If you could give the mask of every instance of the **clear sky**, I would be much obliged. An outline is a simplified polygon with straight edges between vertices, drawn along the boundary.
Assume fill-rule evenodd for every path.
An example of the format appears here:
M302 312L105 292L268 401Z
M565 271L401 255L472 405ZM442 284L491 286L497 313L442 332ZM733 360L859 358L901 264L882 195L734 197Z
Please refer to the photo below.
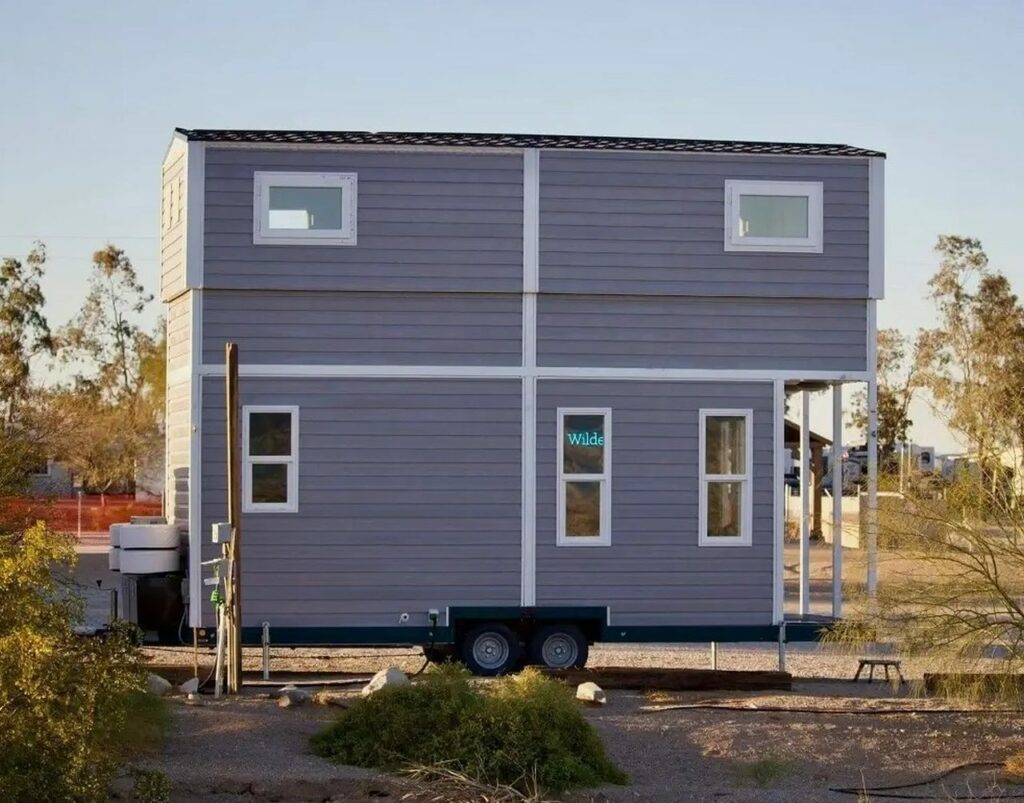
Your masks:
M187 2L0 0L0 255L23 256L36 236L46 241L51 256L46 286L52 323L71 317L84 292L92 251L109 240L128 250L147 286L156 289L160 162L174 126L524 132L840 142L887 151L887 299L879 306L879 324L913 330L931 321L924 285L935 267L931 249L939 232L980 236L993 262L1024 293L1024 263L1019 246L1024 200L1024 1L752 2L482 2L260 2ZM921 410L915 411L917 440L950 450L955 443ZM814 421L828 433L827 411L816 403Z

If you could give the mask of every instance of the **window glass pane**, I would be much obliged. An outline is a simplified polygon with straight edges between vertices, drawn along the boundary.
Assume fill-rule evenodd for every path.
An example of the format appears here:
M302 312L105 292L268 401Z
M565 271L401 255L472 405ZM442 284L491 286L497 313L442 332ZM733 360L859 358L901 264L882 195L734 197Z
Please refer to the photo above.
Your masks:
M766 237L807 238L809 229L809 199L805 196L740 195L740 237Z
M566 483L566 523L565 532L567 537L600 537L601 481L571 481Z
M705 420L705 474L746 474L745 436L746 419L741 416L707 416Z
M342 189L338 187L298 187L272 186L269 190L269 228L277 229L315 230L319 229L338 230L342 229Z
M249 414L249 454L255 456L289 456L291 452L291 414L286 412L254 412Z
M742 503L743 483L736 481L710 481L707 486L707 536L712 537L739 537L742 533Z
M564 419L563 432L563 474L602 474L604 469L605 420L603 415L566 415Z
M269 464L251 464L251 472L252 503L285 503L289 500L287 494L288 490L288 464L267 463Z

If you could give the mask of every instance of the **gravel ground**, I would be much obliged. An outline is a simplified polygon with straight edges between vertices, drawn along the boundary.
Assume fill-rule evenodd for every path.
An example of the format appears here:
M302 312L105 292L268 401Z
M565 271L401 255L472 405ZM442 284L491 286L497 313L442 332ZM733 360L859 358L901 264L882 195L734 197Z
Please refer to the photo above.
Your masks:
M981 712L968 714L938 713L941 703L891 696L883 686L834 682L802 682L790 693L754 693L719 695L688 693L654 695L612 690L607 707L585 709L585 714L600 732L612 756L631 777L631 784L569 795L569 803L624 803L628 801L775 801L785 803L857 799L828 791L832 786L874 786L922 780L964 762L1001 760L1024 744L1024 722L1021 717ZM289 801L465 800L452 792L361 769L336 766L308 753L308 738L335 716L333 708L317 706L281 709L273 701L250 691L242 700L189 702L173 698L174 726L162 755L148 763L167 772L175 786L175 802ZM910 790L940 801L972 789L974 795L1016 792L995 772L979 770L957 774L944 783ZM743 710L687 710L641 711L643 706L699 702L738 707ZM843 712L906 708L908 713L861 715ZM756 710L767 706L799 709L791 714ZM774 777L758 779L756 768L773 767Z

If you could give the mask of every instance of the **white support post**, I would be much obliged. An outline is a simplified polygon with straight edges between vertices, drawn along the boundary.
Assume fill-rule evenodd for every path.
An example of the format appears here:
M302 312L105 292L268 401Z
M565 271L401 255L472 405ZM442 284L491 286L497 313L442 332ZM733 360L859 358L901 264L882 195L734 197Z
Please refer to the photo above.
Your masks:
M842 383L834 383L833 388L833 433L832 456L832 533L833 541L832 618L839 619L842 615L842 565L843 515L842 511L843 495L843 435L842 412Z
M877 381L871 378L868 382L868 394L867 492L867 516L866 520L867 550L868 554L866 583L869 597L873 599L877 593L878 533L878 499L877 495L878 455L877 422Z
M711 642L711 668L714 672L718 670L718 646L717 642Z
M809 409L810 393L804 389L801 394L800 455L800 478L801 506L799 560L799 612L802 617L810 613L810 500L812 490L810 471L810 442Z

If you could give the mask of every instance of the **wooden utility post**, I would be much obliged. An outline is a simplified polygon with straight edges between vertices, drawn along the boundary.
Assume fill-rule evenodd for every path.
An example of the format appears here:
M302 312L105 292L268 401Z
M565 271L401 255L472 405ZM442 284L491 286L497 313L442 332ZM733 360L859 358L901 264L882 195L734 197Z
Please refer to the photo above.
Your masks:
M228 693L239 693L242 685L241 592L241 477L238 380L238 348L236 343L227 343L226 348L226 419L227 447L226 451L228 510L228 519L232 535L229 558L231 568L227 592L228 618L230 625L228 647Z

